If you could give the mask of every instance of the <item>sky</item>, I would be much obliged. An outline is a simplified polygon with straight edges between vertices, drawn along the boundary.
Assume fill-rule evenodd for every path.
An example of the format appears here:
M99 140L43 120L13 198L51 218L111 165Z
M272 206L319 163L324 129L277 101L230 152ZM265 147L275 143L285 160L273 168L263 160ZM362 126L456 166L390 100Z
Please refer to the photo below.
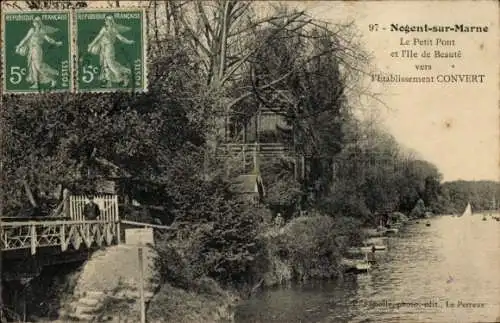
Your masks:
M333 22L353 20L361 34L365 49L373 53L373 63L382 72L416 76L447 74L486 74L485 83L461 84L428 83L422 84L389 84L373 83L373 90L381 93L381 98L386 106L372 102L381 111L384 124L402 145L418 152L421 157L435 164L443 175L444 180L499 180L500 133L499 112L499 11L496 1L453 1L369 1L363 2L311 1L306 2L294 2L294 6L307 9L315 17ZM480 33L407 34L387 31L368 32L370 23L388 27L392 24L466 24L488 26L490 32ZM461 51L462 59L439 58L423 59L392 58L389 53L402 49L401 38L413 42L413 38L432 39L435 46L436 38L454 40L455 46L442 47L430 46L426 47L410 46L414 50L430 49L431 53L436 49L447 51ZM430 64L432 71L416 71L415 64Z

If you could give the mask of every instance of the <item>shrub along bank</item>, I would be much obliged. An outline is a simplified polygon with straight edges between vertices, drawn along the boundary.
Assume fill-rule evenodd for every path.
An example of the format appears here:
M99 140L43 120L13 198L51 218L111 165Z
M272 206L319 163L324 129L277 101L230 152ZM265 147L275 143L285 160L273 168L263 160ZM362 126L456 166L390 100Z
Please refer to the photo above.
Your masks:
M292 281L304 281L312 279L330 279L338 277L341 273L340 265L342 256L348 247L352 244L362 240L362 236L356 221L351 218L344 218L334 219L328 216L321 215L303 216L293 219L282 228L277 230L273 227L261 236L266 242L268 261L269 265L265 274L265 285L269 286Z

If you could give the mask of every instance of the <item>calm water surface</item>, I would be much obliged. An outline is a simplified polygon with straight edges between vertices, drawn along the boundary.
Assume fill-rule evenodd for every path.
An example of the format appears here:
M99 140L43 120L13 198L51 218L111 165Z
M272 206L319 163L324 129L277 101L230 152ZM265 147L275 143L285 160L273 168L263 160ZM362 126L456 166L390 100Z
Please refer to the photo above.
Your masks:
M343 281L277 289L265 291L241 305L237 314L237 323L313 322L317 323L336 322L494 322L500 318L500 223L490 218L483 222L481 214L467 217L455 218L447 216L432 218L430 227L425 226L425 221L408 225L402 229L398 236L387 239L388 251L377 253L378 265L370 273L345 277ZM389 303L412 303L399 305L398 309Z

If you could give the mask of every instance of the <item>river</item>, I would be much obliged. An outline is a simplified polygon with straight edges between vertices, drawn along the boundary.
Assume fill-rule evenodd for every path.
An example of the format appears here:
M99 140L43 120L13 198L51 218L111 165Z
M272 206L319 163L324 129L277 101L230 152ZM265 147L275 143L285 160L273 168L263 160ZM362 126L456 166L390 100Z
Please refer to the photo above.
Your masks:
M388 251L377 253L378 264L369 273L349 276L336 282L319 283L266 290L256 295L238 308L236 323L274 323L313 322L317 323L336 322L412 322L494 322L500 318L500 223L490 218L485 222L480 215L458 217L443 216L430 219L431 226L425 226L425 221L409 224L402 229L397 236L389 238L387 242Z

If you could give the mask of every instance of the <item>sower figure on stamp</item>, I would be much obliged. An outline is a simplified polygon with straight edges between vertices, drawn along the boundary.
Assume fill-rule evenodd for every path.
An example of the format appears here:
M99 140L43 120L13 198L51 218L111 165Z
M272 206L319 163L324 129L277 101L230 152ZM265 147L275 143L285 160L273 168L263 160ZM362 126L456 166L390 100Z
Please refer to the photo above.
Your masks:
M98 205L94 202L94 198L93 195L90 195L87 200L87 202L84 207L83 213L86 220L96 220L99 218L100 214L100 210Z
M120 64L115 57L115 42L118 40L126 44L132 44L135 42L126 38L119 33L130 30L130 28L116 23L111 15L105 17L105 24L102 28L97 36L88 46L88 51L95 55L99 55L101 73L99 77L100 80L106 82L108 87L112 87L112 83L121 83L125 86L127 86L130 80L132 70Z
M41 17L35 17L33 21L33 25L29 30L27 34L15 48L16 53L27 57L27 74L26 81L33 84L31 88L37 88L41 84L51 84L51 86L55 88L56 82L55 76L58 76L58 71L47 64L44 60L44 52L42 46L45 42L58 46L62 45L62 41L57 41L48 36L50 34L55 32L59 29L42 24Z

